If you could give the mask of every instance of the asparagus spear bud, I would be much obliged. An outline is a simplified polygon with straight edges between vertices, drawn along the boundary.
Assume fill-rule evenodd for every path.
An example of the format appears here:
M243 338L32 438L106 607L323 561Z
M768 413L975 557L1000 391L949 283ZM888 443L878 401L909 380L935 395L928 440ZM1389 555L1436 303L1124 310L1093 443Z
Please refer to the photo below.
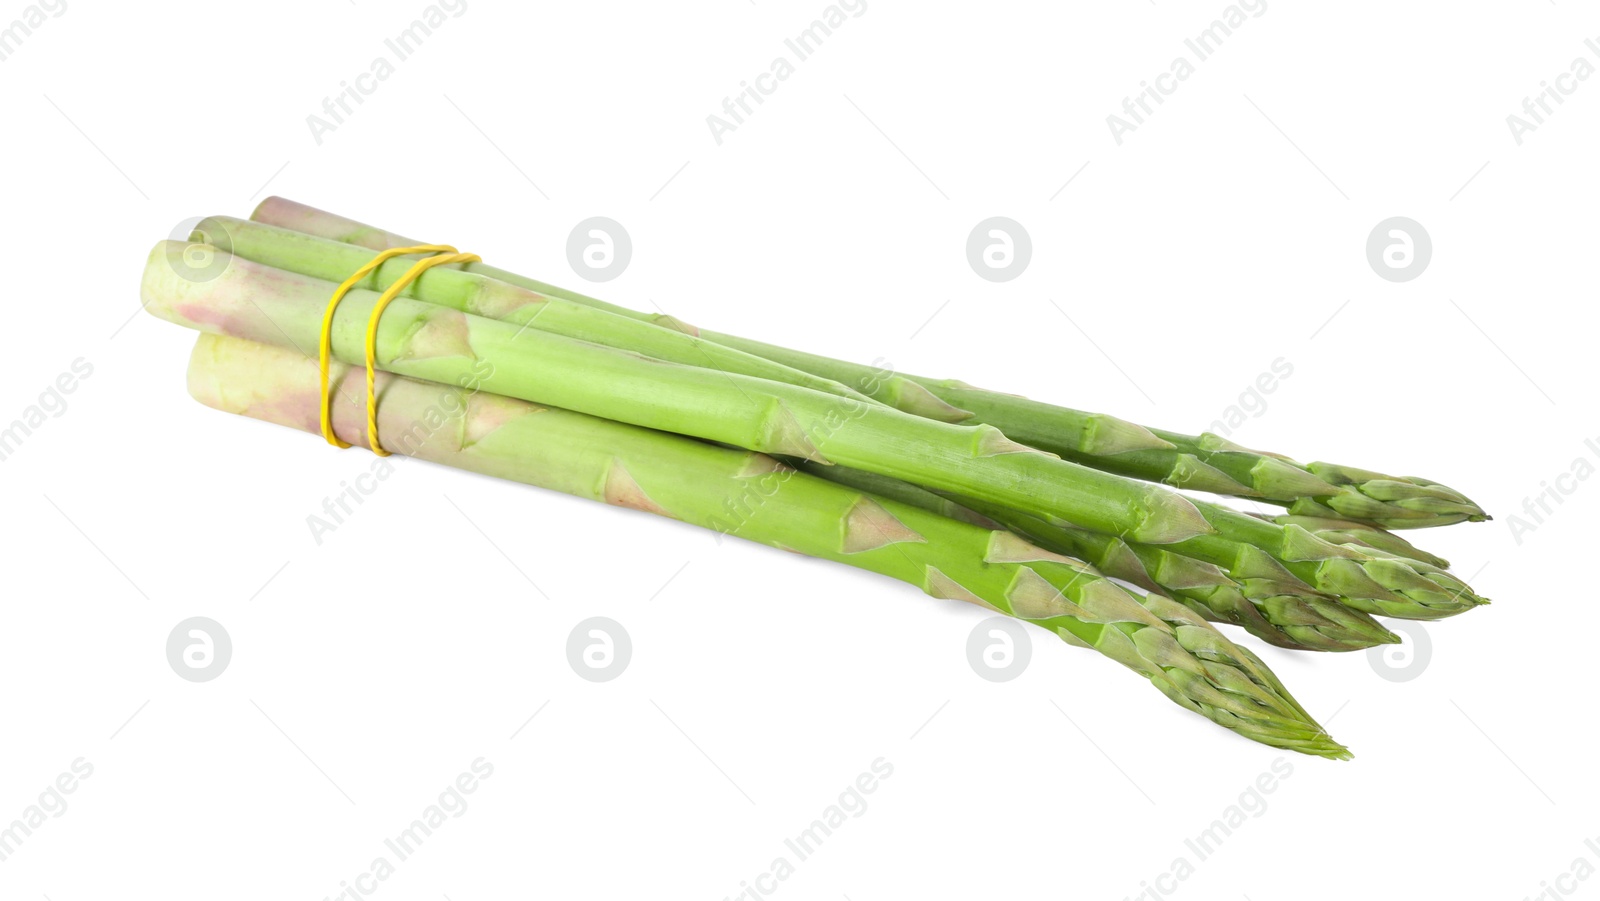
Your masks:
M795 465L813 475L966 521L994 528L1008 528L1051 551L1087 561L1104 574L1175 599L1209 620L1234 624L1276 646L1300 650L1337 651L1358 650L1402 640L1367 614L1346 607L1339 600L1312 592L1251 594L1252 587L1231 578L1220 568L1152 546L1131 544L1115 537L1049 522L1021 511L999 509L969 500L964 504L904 482L843 467L823 467L797 460Z
M1400 536L1369 523L1289 514L1265 518L1280 525L1300 525L1321 538L1335 544L1354 545L1368 551L1382 551L1397 556L1424 563L1440 569L1448 569L1450 565L1446 559L1419 548Z
M1007 514L1002 521L1046 547L1065 553L1074 553L1099 566L1107 574L1171 596L1210 620L1231 623L1276 646L1299 650L1352 651L1401 641L1370 615L1350 606L1348 600L1277 584L1235 579L1221 568L1153 546L1126 542L1113 536L1057 525L1023 514Z
M1266 666L1187 610L1160 597L1138 600L1078 561L1036 547L1009 533L975 526L802 474L767 456L482 392L474 382L458 387L379 374L379 439L389 451L665 516L897 578L938 597L966 601L1049 628L1069 643L1097 650L1142 675L1175 702L1255 741L1332 759L1350 756L1296 703ZM292 350L202 333L190 361L190 393L207 406L319 434L319 389L315 361ZM361 370L336 364L331 373L333 430L348 443L371 447L360 386Z
M1035 507L1106 532L1160 545L1213 531L1192 503L1169 490L1081 467L1012 441L993 426L942 423L883 406L762 379L678 364L400 297L386 309L376 336L378 367L397 373L451 384L486 368L485 388L508 396L543 400L604 417L760 451L861 468L1004 505ZM316 347L332 283L261 265L208 248L226 264L214 279L191 282L168 263L169 255L187 250L180 242L164 242L153 250L144 274L143 295L150 313L186 327L302 349ZM334 357L349 364L365 360L366 324L378 295L358 288L345 296L333 321L332 346Z
M1294 515L1363 521L1391 529L1432 527L1464 521L1482 521L1489 518L1483 510L1459 492L1429 480L1399 477L1328 463L1301 464L1285 456L1248 449L1210 432L1192 436L1159 430L1152 432L1173 446L1168 450L1148 450L1103 456L1101 463L1106 470L1171 485L1259 499L1288 507Z
M1464 583L1437 567L1375 551L1326 541L1299 525L1281 526L1216 505L1195 501L1216 532L1170 545L1172 552L1219 566L1252 593L1293 594L1308 590L1338 599L1344 605L1365 613L1407 619L1440 619L1488 602Z
M1373 522L1392 528L1414 528L1460 521L1484 521L1491 517L1461 493L1439 483L1417 477L1397 477L1330 463L1312 462L1304 468L1340 488L1340 492L1330 497L1302 497L1289 506L1292 513L1304 515L1315 515L1329 511L1336 516Z
M852 387L884 403L915 414L949 422L983 422L995 426L1014 440L1099 469L1176 487L1258 499L1289 507L1292 514L1368 521L1390 529L1425 527L1489 519L1484 511L1460 493L1425 479L1396 477L1321 462L1304 466L1280 455L1248 450L1215 435L1190 436L1151 429L1101 414L1093 414L982 389L957 381L882 373L876 369L722 333L689 328L675 319L631 310L555 286L480 264L472 270L505 282L628 317L684 329L703 338ZM375 250L412 245L420 242L285 199L270 197L257 208L252 219Z

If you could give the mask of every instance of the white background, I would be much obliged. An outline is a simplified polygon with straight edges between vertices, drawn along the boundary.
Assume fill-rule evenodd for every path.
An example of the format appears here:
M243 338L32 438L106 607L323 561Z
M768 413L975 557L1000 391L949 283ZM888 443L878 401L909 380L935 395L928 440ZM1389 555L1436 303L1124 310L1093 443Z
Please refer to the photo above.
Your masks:
M1600 898L1600 882L1562 875L1600 863L1593 760L1591 479L1518 542L1510 519L1600 438L1592 391L1600 78L1588 80L1518 146L1505 118L1600 39L1600 15L1576 3L1270 5L1248 20L1120 147L1105 119L1177 56L1225 5L868 2L719 146L705 120L825 8L819 2L516 4L471 0L319 145L305 121L424 10L425 3L69 3L0 63L6 268L0 423L10 423L80 356L94 372L0 467L5 588L0 647L0 823L18 816L78 757L94 770L0 867L1 898L333 898L477 757L495 767L468 806L375 890L382 899L733 897L879 757L894 773L774 894L782 898L1136 897L1182 857L1195 872L1160 889L1186 898L1533 897L1549 886ZM1339 764L1272 752L1186 713L1110 662L1034 630L1033 663L1016 682L989 684L968 667L965 641L984 613L896 583L640 515L410 461L319 547L305 520L372 460L298 433L208 411L185 396L189 333L138 312L137 278L149 248L190 216L247 213L276 193L425 239L452 242L508 269L583 288L564 251L573 224L601 214L625 225L635 249L624 275L590 293L721 329L1198 432L1281 356L1295 370L1234 439L1298 456L1428 476L1466 490L1499 518L1417 535L1497 603L1421 630L1432 650L1393 659L1260 651L1357 759ZM163 651L171 628L194 614L222 622L235 647L229 669L203 685L178 679ZM623 623L635 647L630 668L609 684L581 681L565 659L571 627L599 614ZM981 281L965 259L967 233L990 215L1014 218L1032 235L1032 264L1013 282ZM1375 276L1363 249L1374 224L1394 215L1423 223L1435 249L1421 277L1395 284ZM1283 758L1291 772L1205 861L1186 845ZM27 7L5 0L0 29Z

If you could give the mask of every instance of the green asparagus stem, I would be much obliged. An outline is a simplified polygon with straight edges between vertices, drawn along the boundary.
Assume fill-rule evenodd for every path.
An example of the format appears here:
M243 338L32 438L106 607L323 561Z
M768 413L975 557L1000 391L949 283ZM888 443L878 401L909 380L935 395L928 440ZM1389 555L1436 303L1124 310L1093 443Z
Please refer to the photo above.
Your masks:
M1139 426L1101 414L1086 413L979 388L957 381L907 376L952 409L968 411L972 418L947 417L948 421L979 421L994 425L1018 441L1103 470L1176 487L1247 498L1283 505L1296 515L1361 520L1391 529L1431 527L1490 518L1482 509L1460 493L1427 479L1398 477L1329 463L1300 464L1280 455L1249 450L1211 433L1193 436ZM701 329L699 336L847 384L861 384L864 367Z
M1326 596L1358 612L1416 619L1433 619L1454 615L1484 602L1462 582L1443 572L1418 573L1400 560L1325 541L1297 525L1278 527L1216 505L1199 505L1214 534L1187 538L1179 553L1223 569L1231 580L1244 587L1248 601L1240 601L1232 614L1212 608L1220 615L1259 630L1273 631L1273 627L1254 618L1260 607L1279 608L1296 626L1319 627L1329 618L1307 614L1287 598ZM358 251L341 255L333 248L310 239L291 241L259 229L253 231L234 222L221 222L214 230L234 234L229 240L297 271L323 272L331 280L341 271L352 271L372 256ZM1078 444L1102 449L1123 448L1140 443L1140 428L1105 417L1088 417L1078 424ZM1065 516L1039 510L1053 525L1081 527L1145 544L1170 543L1143 537L1120 523L1109 529L1079 512ZM1388 631L1359 619L1327 633L1333 639L1391 641ZM412 291L418 297L460 309L462 291L432 288L425 276ZM1035 510L1037 504L1009 502L915 479L924 485L1009 510ZM462 282L477 277L494 286L498 271L472 264L468 273L445 271L443 276ZM336 237L371 235L336 223L324 223L324 230ZM821 358L773 348L805 368ZM867 392L894 377L881 373L859 383ZM312 211L278 216L290 225L321 214ZM1126 483L1102 482L1103 490L1125 492ZM409 239L392 236L376 243L404 246ZM498 313L503 304L482 304L491 315ZM1003 401L1045 406L997 394ZM855 467L894 476L878 467ZM808 457L779 448L773 452ZM831 456L820 462L846 462ZM258 216L277 207L264 205ZM512 307L523 315L529 306ZM1081 475L1089 470L1079 468L1070 472Z
M1252 586L1233 579L1217 567L1153 546L1132 544L1107 535L1054 524L1023 512L1001 509L970 500L964 504L902 481L843 467L823 467L797 460L795 466L810 474L968 522L1014 531L1048 550L1088 561L1103 573L1175 599L1209 620L1234 624L1276 646L1300 650L1335 651L1358 650L1402 640L1368 615L1349 608L1333 598L1311 592L1252 595Z
M375 251L425 244L283 198L269 197L251 214L254 221ZM848 367L852 386L877 400L913 414L945 422L964 422L972 420L971 414L948 405L912 379L877 367L840 364ZM479 262L464 267L467 271L542 294L700 337L731 348L724 340L733 338L699 330L669 315L642 313ZM767 355L757 350L748 352L771 360ZM286 260L283 269L297 269ZM757 347L759 342L743 342Z
M1301 464L1280 455L1249 450L1212 433L1192 436L1139 426L1102 414L1092 414L974 387L959 381L907 376L951 410L967 411L969 417L946 415L946 421L976 421L992 424L1019 441L1099 469L1180 488L1248 498L1286 506L1292 514L1367 521L1390 529L1430 527L1490 518L1476 504L1450 488L1421 478L1404 478L1328 463ZM846 384L862 385L868 368L725 334L695 330L702 337ZM893 406L894 398L866 392Z
M1091 414L978 388L959 381L884 374L867 367L721 333L695 329L671 317L644 314L488 266L474 265L472 271L545 294L676 329L857 389L885 403L916 414L949 422L983 422L995 426L1014 440L1099 469L1172 486L1255 499L1288 507L1292 514L1367 521L1390 529L1417 528L1488 519L1487 513L1459 492L1425 479L1396 477L1351 467L1319 462L1303 465L1279 455L1249 450L1208 432L1199 436L1149 429L1102 414ZM268 198L251 218L306 233L377 250L419 242L280 198Z
M1212 528L1190 502L1171 491L1082 467L1015 443L991 425L966 426L937 422L877 404L856 401L782 383L674 363L400 297L387 308L377 334L378 366L398 374L451 384L486 368L485 388L496 393L557 404L594 415L765 452L861 468L1002 505L1035 509L1106 532L1161 545L1208 533ZM193 281L169 262L194 248L181 242L163 242L153 250L144 273L143 298L151 314L191 328L307 350L317 347L321 317L335 286L330 282L264 266L207 247L223 263L214 279ZM378 295L362 289L350 291L338 309L332 334L333 356L346 363L363 362L367 319Z
M474 264L433 269L427 278L411 282L400 294L453 309L551 333L628 350L662 360L777 381L867 403L874 402L859 392L840 384L676 330L664 329L640 320L540 293L469 271ZM209 217L196 225L192 239L211 245L242 259L339 284L376 255L359 247L256 222L225 217ZM362 286L380 292L397 282L416 261L415 255L385 261Z
M1264 664L1182 607L1158 596L1140 601L1077 561L1040 549L1007 532L986 529L810 477L762 454L718 447L693 439L485 393L486 377L456 387L384 375L378 376L379 436L388 451L657 514L900 579L936 597L962 600L1045 627L1072 644L1094 649L1143 675L1174 702L1240 734L1268 745L1330 758L1348 758L1348 752L1311 719ZM213 408L319 433L316 361L293 350L202 333L190 361L190 394ZM353 445L369 446L359 368L336 365L332 374L335 433Z

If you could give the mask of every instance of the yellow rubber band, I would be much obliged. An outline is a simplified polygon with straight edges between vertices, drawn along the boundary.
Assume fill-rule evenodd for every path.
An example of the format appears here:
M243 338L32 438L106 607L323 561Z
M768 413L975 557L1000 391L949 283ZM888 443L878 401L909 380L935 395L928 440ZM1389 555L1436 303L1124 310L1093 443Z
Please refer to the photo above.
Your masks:
M323 438L336 447L347 449L350 445L337 437L332 424L330 391L331 335L336 309L345 296L385 262L399 256L424 253L449 255L451 262L476 262L482 260L470 254L460 254L455 247L447 245L420 245L383 250L348 278L335 290L325 311L321 326L319 345L320 425ZM374 413L373 370L375 337L379 312L412 281L428 268L441 263L428 260L446 260L442 255L421 261L429 266L415 266L382 296L369 321L367 340L367 397L369 442L376 453L387 456L378 444Z
M378 436L375 389L376 338L380 318L385 308L413 281L429 269L447 264L482 262L481 257L474 254L455 252L450 252L420 260L380 296L373 309L369 319L365 345L366 379L366 404L369 445L372 451L379 456L390 456L389 452L382 448Z

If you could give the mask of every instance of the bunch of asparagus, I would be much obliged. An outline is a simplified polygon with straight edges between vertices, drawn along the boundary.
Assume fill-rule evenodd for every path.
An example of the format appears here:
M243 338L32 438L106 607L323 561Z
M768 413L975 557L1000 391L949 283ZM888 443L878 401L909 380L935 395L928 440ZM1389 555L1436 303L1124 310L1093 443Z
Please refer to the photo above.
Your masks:
M694 328L670 316L639 313L479 263L439 266L405 284L417 256L386 260L344 297L331 321L330 424L338 439L650 512L901 579L938 598L964 600L1038 625L1139 672L1175 702L1257 742L1325 757L1348 757L1252 652L1226 638L1212 623L1229 623L1279 647L1335 652L1399 641L1374 616L1436 620L1486 602L1433 557L1391 531L1488 518L1471 500L1438 483L1252 451L1213 435L1182 435L947 381L905 375ZM316 356L325 309L337 286L384 251L423 243L289 201L271 197L247 220L217 217L201 221L188 241L161 242L150 255L141 286L147 311L202 333L189 363L189 391L208 406L321 434L322 389ZM368 320L381 291L404 282L375 329L377 438L368 426L364 386ZM1285 513L1265 518L1182 495L1174 487L1277 504Z

